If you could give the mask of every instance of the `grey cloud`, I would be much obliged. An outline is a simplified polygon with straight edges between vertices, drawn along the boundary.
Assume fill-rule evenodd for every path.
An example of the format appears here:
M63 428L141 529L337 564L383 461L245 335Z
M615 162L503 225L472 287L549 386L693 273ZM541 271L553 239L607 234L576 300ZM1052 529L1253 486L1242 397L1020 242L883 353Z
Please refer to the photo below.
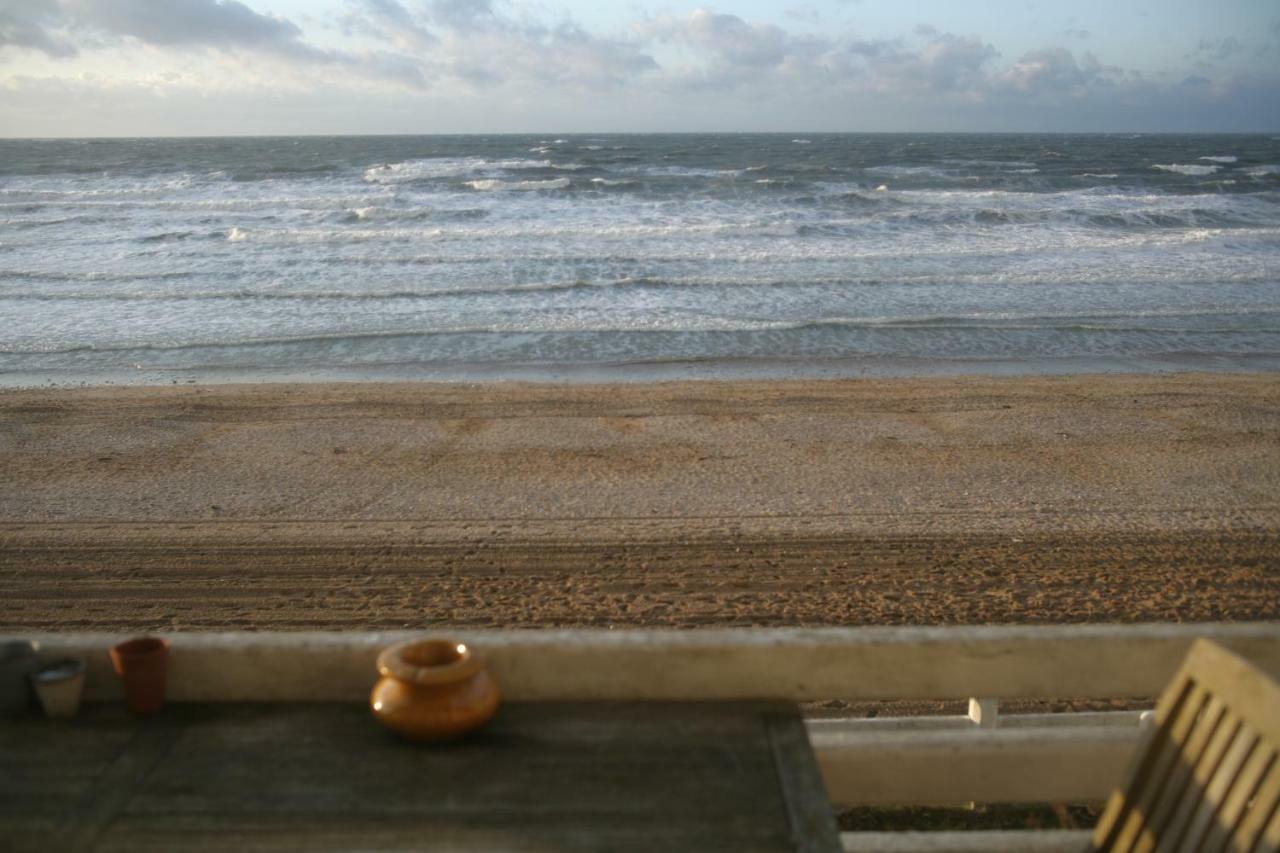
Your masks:
M644 22L640 30L646 37L677 42L700 49L711 60L709 66L684 75L684 84L696 88L720 88L749 87L757 91L772 84L786 88L798 81L812 86L844 90L895 91L903 95L924 92L959 92L983 87L985 67L999 52L977 37L944 33L923 23L914 32L928 40L920 47L910 48L901 40L798 36L771 25L751 24L735 16L700 10L682 18L667 16Z
M302 34L299 28L287 20L259 14L236 0L165 0L159 3L148 0L63 0L61 5L64 13L79 26L94 28L109 34L132 37L156 46L203 45L208 46L297 45Z
M0 46L8 44L42 51L58 59L75 55L79 48L98 47L131 40L166 49L202 49L222 51L243 51L274 56L293 63L332 66L358 77L393 81L411 87L421 87L426 82L421 68L401 55L384 52L357 53L319 49L307 43L299 26L286 19L261 14L236 0L0 0ZM396 0L368 0L377 11L394 16Z
M80 47L96 46L126 37L164 48L191 47L268 51L303 59L320 60L335 58L304 43L300 29L288 20L260 14L236 0L72 0L0 0L0 44L39 50L57 59L75 55Z
M653 58L632 43L591 34L572 22L563 22L555 26L519 25L507 20L496 20L490 29L481 33L473 32L454 42L446 70L475 85L494 85L506 82L555 82L585 88L620 85L644 72L658 68Z
M1201 39L1196 45L1196 53L1209 59L1219 61L1225 60L1245 50L1246 46L1240 39L1234 36L1229 36L1224 38L1212 39Z
M54 0L0 0L0 48L13 47L37 50L56 58L65 58L77 55L78 49L74 42L59 31L63 22L61 13Z
M1086 40L1091 38L1092 34L1090 30L1079 28L1069 28L1063 32L1063 35L1068 38Z
M438 39L418 23L410 12L396 0L360 0L355 5L355 10L341 19L341 25L348 34L356 33L386 40L402 50L421 50L438 44Z
M344 20L346 28L377 36L405 52L406 61L417 63L430 77L452 77L476 87L494 87L509 82L557 82L575 86L592 87L616 85L657 67L655 60L630 41L592 34L567 19L551 26L535 20L521 20L499 13L488 0L430 0L421 4L417 15L393 0L360 0Z
M343 50L322 50L308 43L294 22L258 13L236 0L0 0L0 50L40 50L51 56L70 56L95 44L136 40L168 49L209 49L272 59L271 72L302 68L291 80L310 96L330 92L352 100L383 98L383 103L481 105L485 120L499 124L517 108L535 112L554 100L567 111L597 108L626 121L684 113L705 128L721 104L736 123L776 124L788 118L822 124L849 116L908 127L1042 127L1104 128L1109 119L1129 126L1176 127L1182 112L1161 113L1185 99L1225 127L1276 120L1279 86L1265 61L1258 79L1229 78L1212 70L1197 72L1191 63L1148 78L1105 64L1092 54L1050 45L1007 61L980 36L944 32L924 23L897 39L866 39L847 31L802 32L711 10L641 19L627 33L611 35L588 31L573 22L487 0L350 0L337 23L344 32L361 37ZM680 46L690 65L661 69L649 51L659 43ZM581 97L582 90L627 86L627 99ZM1209 40L1206 51L1235 50L1234 44ZM1232 105L1231 98L1247 98L1252 114ZM394 82L381 88L359 85L359 79ZM1244 42L1247 56L1263 36ZM425 114L403 108L398 116ZM247 86L237 97L255 97Z
M493 27L506 28L506 22L495 13L491 0L430 0L425 4L428 17L435 23L447 28L464 32L468 31L488 29Z
M1070 51L1063 48L1049 48L1028 52L994 78L999 85L1025 95L1033 96L1058 95L1082 96L1092 89L1106 88L1117 84L1124 76L1123 70L1114 66L1105 66L1091 53L1085 52L1079 61Z
M718 13L699 8L685 17L664 16L638 25L637 29L642 35L659 40L678 42L706 51L726 65L756 68L779 65L799 49L803 40L772 24L750 24L735 15Z
M983 77L983 67L988 61L998 56L998 52L992 46L973 36L960 36L943 33L933 39L911 62L934 91L954 91L968 89L981 84Z

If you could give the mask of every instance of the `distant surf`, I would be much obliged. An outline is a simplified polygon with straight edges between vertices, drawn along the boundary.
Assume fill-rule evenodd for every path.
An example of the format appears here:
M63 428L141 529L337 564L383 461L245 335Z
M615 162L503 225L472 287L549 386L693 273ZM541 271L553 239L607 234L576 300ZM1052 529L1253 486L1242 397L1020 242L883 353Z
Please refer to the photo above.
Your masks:
M925 372L940 365L1080 363L1246 365L1280 357L1280 144L1266 136L720 135L430 137L44 141L0 140L0 376L82 377L129 371L467 370L481 364L487 377L549 365L738 364L754 361L813 366L815 372L897 362Z

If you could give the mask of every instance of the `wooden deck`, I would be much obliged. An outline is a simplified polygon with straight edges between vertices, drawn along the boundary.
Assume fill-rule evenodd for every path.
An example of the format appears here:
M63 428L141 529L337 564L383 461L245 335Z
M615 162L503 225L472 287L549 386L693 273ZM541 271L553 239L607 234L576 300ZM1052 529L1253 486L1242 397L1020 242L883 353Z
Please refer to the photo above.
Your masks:
M114 703L87 706L73 722L52 722L35 717L0 723L0 836L5 850L397 850L838 851L839 839L801 719L793 706L779 702L508 703L484 732L448 746L421 746L402 741L376 726L366 708L352 704L172 704L157 718L139 720Z

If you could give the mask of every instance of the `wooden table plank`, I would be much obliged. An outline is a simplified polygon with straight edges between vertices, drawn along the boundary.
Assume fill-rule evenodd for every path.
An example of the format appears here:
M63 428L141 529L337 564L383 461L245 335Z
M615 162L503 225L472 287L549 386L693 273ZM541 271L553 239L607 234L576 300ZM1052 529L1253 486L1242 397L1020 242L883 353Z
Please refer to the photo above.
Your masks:
M65 781L81 771L93 777L82 786L42 787L43 821L24 823L14 809L0 810L0 829L22 849L49 849L51 820L57 818L60 848L102 850L403 850L416 849L485 850L839 850L838 837L802 723L795 707L776 703L508 703L485 730L451 745L422 745L405 742L373 723L366 708L353 705L173 705L160 717L141 721L92 705L72 725L33 720L5 725L6 766L37 768ZM0 783L1 800L40 775L29 772ZM80 741L91 748L78 759L61 748L63 741Z

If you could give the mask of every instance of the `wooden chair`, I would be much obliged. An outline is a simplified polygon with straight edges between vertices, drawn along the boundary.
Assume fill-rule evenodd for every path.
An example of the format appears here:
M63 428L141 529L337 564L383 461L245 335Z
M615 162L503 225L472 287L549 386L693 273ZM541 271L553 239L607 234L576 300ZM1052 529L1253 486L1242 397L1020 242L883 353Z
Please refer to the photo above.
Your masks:
M1092 838L1093 849L1103 851L1277 851L1280 841L1280 687L1252 665L1210 641L1199 639L1156 705L1154 725L1147 729L1122 787L1113 793Z

